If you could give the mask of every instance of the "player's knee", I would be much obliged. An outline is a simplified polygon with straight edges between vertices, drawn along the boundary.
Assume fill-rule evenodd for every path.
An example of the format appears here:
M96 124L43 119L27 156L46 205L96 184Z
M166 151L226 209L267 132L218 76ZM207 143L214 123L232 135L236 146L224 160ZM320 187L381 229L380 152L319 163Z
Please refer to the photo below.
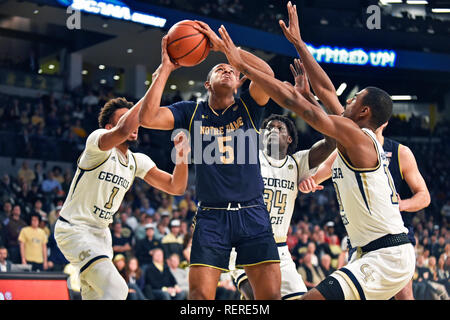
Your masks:
M100 300L126 300L128 293L128 286L111 261L105 260L94 265L88 269L81 275L84 281L88 283L92 290L96 291Z
M191 286L189 290L188 299L191 300L209 300L214 299L215 294L215 290L213 293L212 291L205 287L195 286Z
M128 286L124 279L119 275L120 280L118 278L111 287L111 291L109 292L105 292L104 299L119 300L126 300L128 295Z

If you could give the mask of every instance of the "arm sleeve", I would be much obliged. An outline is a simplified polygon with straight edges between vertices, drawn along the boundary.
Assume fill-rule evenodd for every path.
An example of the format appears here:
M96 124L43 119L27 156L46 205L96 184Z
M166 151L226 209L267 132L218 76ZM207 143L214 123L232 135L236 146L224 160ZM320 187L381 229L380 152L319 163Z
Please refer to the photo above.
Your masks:
M144 179L145 176L149 170L156 166L156 165L150 157L142 153L133 153L134 156L136 161L136 176L142 179Z
M99 149L98 143L101 136L109 130L103 129L97 129L91 133L88 137L86 141L86 145L85 149L80 158L78 163L81 168L90 169L88 168L94 167L100 163L108 157L111 151L103 151Z
M301 150L293 154L293 157L297 164L298 170L298 182L310 176L314 175L317 170L318 167L313 168L309 168L309 151L311 150Z
M167 107L172 113L174 118L174 129L188 129L192 117L196 107L198 103L191 101L182 101L173 104Z

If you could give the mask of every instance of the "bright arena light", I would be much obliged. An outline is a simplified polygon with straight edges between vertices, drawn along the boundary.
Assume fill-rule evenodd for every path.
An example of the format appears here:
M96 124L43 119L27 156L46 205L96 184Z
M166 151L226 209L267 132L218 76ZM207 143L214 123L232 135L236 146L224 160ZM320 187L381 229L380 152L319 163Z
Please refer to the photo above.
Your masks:
M344 81L344 83L342 83L339 87L336 92L337 96L339 96L344 92L347 87L347 85Z
M392 95L391 98L392 100L397 101L404 101L417 100L417 96L407 95Z

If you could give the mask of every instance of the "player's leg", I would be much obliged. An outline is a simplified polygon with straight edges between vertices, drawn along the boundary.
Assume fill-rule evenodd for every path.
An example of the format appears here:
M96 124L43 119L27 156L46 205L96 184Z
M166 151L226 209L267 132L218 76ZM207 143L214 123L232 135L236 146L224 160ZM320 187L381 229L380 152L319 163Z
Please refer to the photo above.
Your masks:
M298 272L296 266L288 249L287 244L283 246L279 246L278 250L280 258L281 282L281 299L286 300L296 300L300 299L302 295L308 291L306 286L301 276Z
M249 278L245 279L240 283L239 288L240 293L242 294L245 300L255 300L253 289L248 279Z
M281 288L281 277L280 266L279 262L266 262L251 266L244 266L245 271L248 277L250 283L253 289L254 295L255 300L281 300L280 286Z
M96 260L80 273L80 281L83 285L81 292L83 300L89 300L93 299L104 300L126 300L128 293L128 287L125 281L109 258L101 258Z
M200 207L196 214L192 242L189 273L189 290L188 299L195 300L202 300L206 299L211 300L215 298L216 291L220 276L223 271L228 271L230 259L230 254L232 247L230 242L228 214L225 210L217 210L211 211Z
M246 207L231 215L233 222L233 243L237 253L236 266L244 268L252 288L256 300L261 299L268 300L277 299L281 299L280 293L281 283L280 260L278 249L273 236L272 228L267 210L262 197L248 202Z
M196 265L194 265L189 268L189 289L188 300L214 300L216 292L217 286L222 270L211 267Z
M415 300L413 292L412 279L411 279L405 287L399 292L395 295L395 300Z

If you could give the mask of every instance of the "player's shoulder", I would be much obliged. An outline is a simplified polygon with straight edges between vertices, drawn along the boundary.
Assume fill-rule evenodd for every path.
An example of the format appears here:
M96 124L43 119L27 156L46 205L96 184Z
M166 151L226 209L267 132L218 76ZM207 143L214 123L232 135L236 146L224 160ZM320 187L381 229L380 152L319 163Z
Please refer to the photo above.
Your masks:
M308 160L309 153L310 149L305 149L307 150L300 150L292 154L291 157L298 163L302 161L304 161Z
M246 106L255 106L263 108L266 105L259 105L253 97L249 89L246 89L241 92L237 98L237 101L239 101L245 105Z
M415 157L412 151L408 146L401 144L399 144L398 150L399 156L402 161L403 162L408 161L415 160Z
M189 109L194 108L203 101L196 102L196 101L189 100L187 101L181 101L175 102L169 105L168 107L171 108L185 108Z

